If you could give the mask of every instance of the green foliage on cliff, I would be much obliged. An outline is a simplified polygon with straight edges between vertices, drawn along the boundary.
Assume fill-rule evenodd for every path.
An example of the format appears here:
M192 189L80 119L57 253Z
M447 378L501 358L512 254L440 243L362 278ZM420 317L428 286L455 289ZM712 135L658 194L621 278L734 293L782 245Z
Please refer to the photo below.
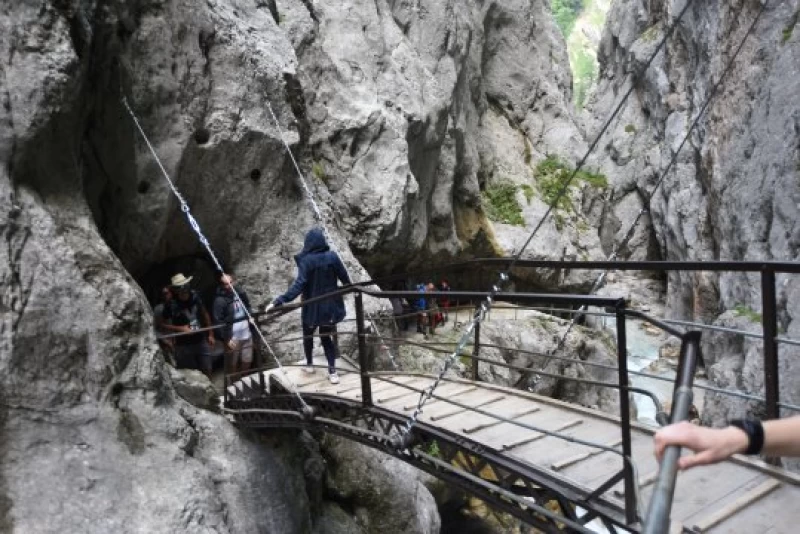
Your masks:
M793 34L793 32L800 18L800 10L796 11L786 27L783 29L781 41L783 45L790 40Z
M437 458L441 458L442 454L437 441L432 441L427 447L423 448L424 453Z
M532 199L535 194L534 190L530 185L524 184L520 186L520 187L525 197L528 204L530 205L530 203Z
M744 317L755 323L762 323L762 316L761 314L742 304L739 304L734 307L734 314L738 317Z
M313 174L315 178L324 183L327 182L327 176L324 168L321 162L317 161L314 161L311 169Z
M568 193L558 198L558 195L573 172L573 168L555 156L549 156L536 166L535 175L542 198L549 206L555 204L555 208L570 211L575 211ZM607 179L604 175L582 170L577 173L569 187L574 187L580 182L584 182L593 187L605 189L608 185Z
M522 209L516 198L517 186L511 183L506 182L491 185L486 188L482 194L483 198L483 206L487 216L490 220L507 224L523 226L525 222L522 216Z

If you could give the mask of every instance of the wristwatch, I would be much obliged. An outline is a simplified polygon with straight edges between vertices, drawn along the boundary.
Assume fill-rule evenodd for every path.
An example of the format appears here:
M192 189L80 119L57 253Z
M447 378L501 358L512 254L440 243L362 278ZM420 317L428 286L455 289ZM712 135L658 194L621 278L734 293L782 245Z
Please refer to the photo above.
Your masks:
M743 453L747 455L755 455L760 454L764 444L764 433L762 424L759 420L735 419L728 422L729 425L740 429L747 435L749 443L747 448Z

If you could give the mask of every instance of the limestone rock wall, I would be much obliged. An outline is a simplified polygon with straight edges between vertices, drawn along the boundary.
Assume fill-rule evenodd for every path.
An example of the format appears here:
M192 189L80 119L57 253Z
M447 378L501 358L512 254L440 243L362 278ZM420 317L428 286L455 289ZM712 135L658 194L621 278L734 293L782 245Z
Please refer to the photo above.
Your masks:
M450 261L455 258L516 252L546 207L539 195L528 201L520 188L517 194L526 224L521 227L490 223L484 215L481 191L495 183L535 186L533 166L550 152L572 161L584 146L570 108L571 78L563 40L550 15L548 2L401 1L377 2L354 0L331 4L283 0L276 2L279 23L291 41L297 56L297 76L305 107L297 116L307 136L299 148L319 194L330 202L355 254L373 274ZM531 256L556 258L599 253L597 234L577 232L573 224L562 234L551 220L531 247Z
M796 103L800 90L800 33L796 30L799 2L768 2L762 18L741 51L721 89L683 149L675 166L649 201L650 213L635 234L628 251L631 256L686 260L798 260L798 200L800 196L800 117ZM618 0L613 6L598 55L602 67L587 121L588 131L596 130L631 83L636 89L603 142L604 170L614 182L613 205L608 207L602 246L609 251L650 196L651 192L762 5L751 0L694 2L665 48L641 80L631 74L641 66L686 3L660 1ZM741 316L756 317L761 307L759 275L675 273L668 278L667 309L674 317L712 321L727 310L732 310L718 319L723 323L741 322ZM761 350L752 347L726 351L740 342L717 342L704 344L710 379L721 385L763 395ZM791 337L796 337L800 326L797 276L778 276L779 327ZM797 402L799 373L795 348L781 346L781 398ZM708 418L718 420L727 413L735 415L746 409L759 413L761 406L744 407L724 401L718 410L710 410Z
M543 0L531 2L338 2L219 0L65 0L42 2L25 0L0 7L0 228L6 244L0 253L2 329L0 363L0 529L23 532L76 531L304 532L312 529L300 456L284 444L258 444L236 433L223 418L194 408L177 397L153 339L149 306L142 291L166 282L166 273L186 265L203 285L211 283L211 270L166 181L122 103L126 99L221 260L242 280L257 304L285 289L295 269L291 259L313 219L284 143L289 143L332 230L333 239L355 279L366 275L357 258L378 273L411 263L497 253L504 229L494 230L482 211L480 191L513 155L517 169L529 143L535 159L555 150L569 158L580 138L567 107L570 81L562 45ZM435 530L434 514L420 531Z

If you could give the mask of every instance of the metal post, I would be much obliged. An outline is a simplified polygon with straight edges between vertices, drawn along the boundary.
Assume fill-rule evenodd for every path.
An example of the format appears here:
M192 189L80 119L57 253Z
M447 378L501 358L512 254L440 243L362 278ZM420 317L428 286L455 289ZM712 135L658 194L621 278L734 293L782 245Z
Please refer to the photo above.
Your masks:
M623 455L627 460L623 463L625 498L625 506L626 522L631 525L637 521L636 498L634 491L634 474L632 466L628 460L632 459L629 395L629 382L627 364L626 316L625 312L626 304L624 300L620 300L616 308L616 319L618 354L618 378L620 389L620 409Z
M478 382L479 378L479 361L477 358L480 353L480 329L481 323L478 321L475 325L474 334L474 339L473 356L471 360L472 368L472 379Z
M665 450L654 487L645 523L644 534L665 534L669 531L670 515L677 475L678 463L681 452L680 446L669 446ZM673 407L670 422L674 423L686 420L693 400L692 386L700 350L699 345L701 335L699 331L690 331L684 335L682 345L678 371L676 375L673 397Z
M776 419L780 417L778 404L779 400L779 382L777 332L775 273L771 268L764 267L761 272L763 346L764 358L766 413L766 419Z
M364 315L362 293L355 293L354 300L355 299L358 346L360 373L361 378L362 402L365 406L372 406L372 402L371 383L369 375L368 362L368 357L366 343L366 331L364 323Z

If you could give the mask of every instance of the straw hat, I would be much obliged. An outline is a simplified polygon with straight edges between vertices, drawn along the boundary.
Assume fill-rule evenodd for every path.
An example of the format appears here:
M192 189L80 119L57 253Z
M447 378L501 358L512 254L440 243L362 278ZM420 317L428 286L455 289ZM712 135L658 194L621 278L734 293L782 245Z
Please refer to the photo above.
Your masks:
M181 273L177 273L176 275L172 276L171 281L171 286L176 287L181 287L189 284L193 278L191 276L187 278Z

